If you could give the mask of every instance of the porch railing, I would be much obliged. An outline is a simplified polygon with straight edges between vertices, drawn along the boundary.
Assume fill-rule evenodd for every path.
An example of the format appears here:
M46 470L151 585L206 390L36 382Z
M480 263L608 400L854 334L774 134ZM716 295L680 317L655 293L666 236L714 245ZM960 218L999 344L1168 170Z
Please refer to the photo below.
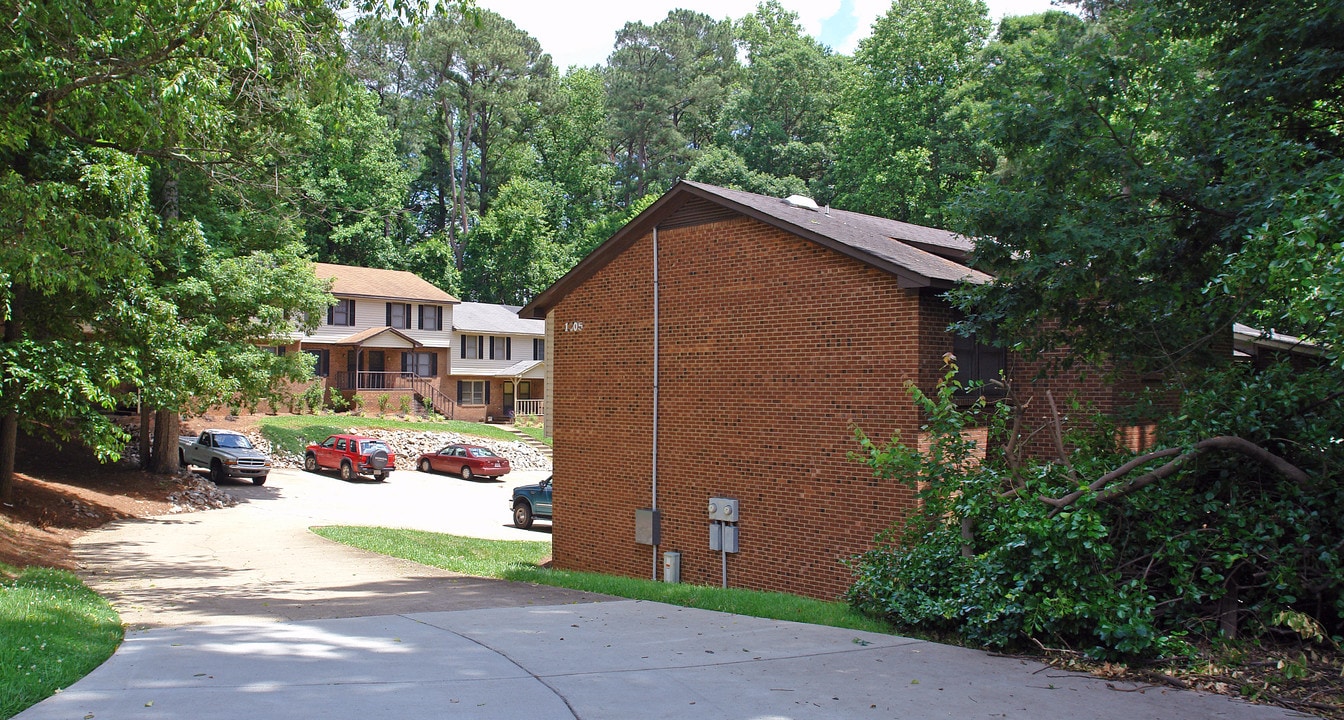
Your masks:
M523 399L514 401L514 411L515 415L531 415L539 417L544 416L544 399Z
M342 390L386 390L409 391L421 396L422 401L427 399L433 410L443 416L452 418L455 404L451 398L437 388L435 379L419 376L414 373L400 372L355 371L335 372L335 386Z

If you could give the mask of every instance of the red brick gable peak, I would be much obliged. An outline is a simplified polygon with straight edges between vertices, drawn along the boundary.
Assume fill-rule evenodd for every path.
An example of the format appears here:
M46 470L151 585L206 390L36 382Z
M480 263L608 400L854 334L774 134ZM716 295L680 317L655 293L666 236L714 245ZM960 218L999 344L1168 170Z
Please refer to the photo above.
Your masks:
M896 276L902 287L950 288L961 282L986 283L992 278L942 255L963 258L970 248L969 241L948 231L838 210L813 210L788 203L782 199L682 180L603 243L566 274L519 311L520 318L544 318L547 311L640 238L652 232L654 228L716 222L732 216L745 216L791 233ZM941 249L941 255L922 248Z

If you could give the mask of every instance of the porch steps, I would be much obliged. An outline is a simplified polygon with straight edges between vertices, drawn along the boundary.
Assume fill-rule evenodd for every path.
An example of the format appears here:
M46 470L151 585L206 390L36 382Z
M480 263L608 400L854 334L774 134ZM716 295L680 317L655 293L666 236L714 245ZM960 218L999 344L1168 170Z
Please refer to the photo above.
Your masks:
M513 426L509 425L503 427L518 437L520 442L528 445L537 450L548 458L552 457L552 447L519 430Z

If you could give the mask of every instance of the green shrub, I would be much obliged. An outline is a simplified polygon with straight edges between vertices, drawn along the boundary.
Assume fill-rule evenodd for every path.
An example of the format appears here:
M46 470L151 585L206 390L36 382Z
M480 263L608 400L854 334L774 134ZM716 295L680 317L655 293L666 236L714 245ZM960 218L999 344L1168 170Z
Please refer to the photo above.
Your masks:
M390 400L390 396L386 393L381 393L376 397L376 401L378 408L378 413L381 417L386 414L386 410Z
M330 394L328 405L331 410L336 413L344 412L350 405L342 393L333 390Z
M314 414L318 412L323 406L326 389L322 381L318 380L308 385L303 392L302 400L307 412Z
M953 397L958 389L953 368L930 397L916 388L909 388L926 418L931 448L922 454L895 437L881 444L856 431L861 453L878 478L896 479L914 486L922 508L902 525L879 537L876 548L851 562L855 579L847 598L856 607L909 628L958 633L971 643L1000 648L1023 644L1030 637L1051 645L1087 650L1096 657L1171 656L1192 652L1187 638L1212 638L1224 632L1258 633L1292 609L1338 634L1344 614L1339 537L1344 536L1344 485L1329 479L1339 477L1344 407L1320 407L1319 398L1329 397L1327 374L1317 380L1286 383L1238 367L1207 377L1206 392L1187 386L1181 406L1164 425L1162 442L1184 453L1202 438L1236 434L1305 467L1319 468L1305 484L1293 482L1242 455L1205 453L1184 460L1178 472L1132 492L1113 493L1115 486L1171 461L1161 456L1094 493L1086 485L1136 456L1116 447L1114 428L1095 419L1087 432L1069 433L1065 445L1072 448L1065 462L1027 461L1007 455L1008 403L960 408ZM1313 396L1319 409L1336 419L1322 425L1296 418ZM963 431L980 424L988 429L988 448L979 448ZM1039 498L1060 498L1081 490L1075 502L1056 508Z
M406 415L410 413L412 402L412 398L408 395L403 394L398 399L398 404L402 414Z

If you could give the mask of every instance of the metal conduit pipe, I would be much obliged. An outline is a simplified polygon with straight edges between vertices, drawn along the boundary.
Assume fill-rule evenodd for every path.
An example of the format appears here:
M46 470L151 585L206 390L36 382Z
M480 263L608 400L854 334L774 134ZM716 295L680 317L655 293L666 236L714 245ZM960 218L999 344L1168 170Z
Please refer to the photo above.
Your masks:
M655 512L658 507L658 449L659 427L659 336L660 329L659 318L659 250L658 229L656 224L652 231L653 255L652 263L653 273L653 336L652 401L652 430L651 507ZM658 581L658 544L653 544L652 549L652 580Z

